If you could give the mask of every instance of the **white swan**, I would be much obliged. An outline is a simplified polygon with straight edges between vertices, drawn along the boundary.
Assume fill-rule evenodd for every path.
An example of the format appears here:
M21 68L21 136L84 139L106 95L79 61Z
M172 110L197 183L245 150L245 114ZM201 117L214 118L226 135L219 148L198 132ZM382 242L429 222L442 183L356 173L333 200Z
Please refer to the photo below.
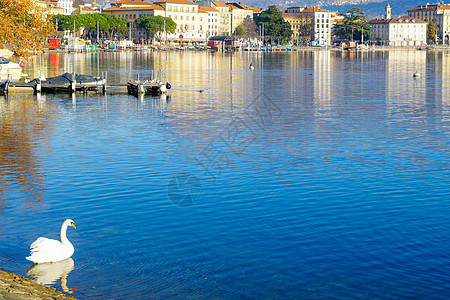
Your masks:
M54 262L63 260L68 258L72 256L74 252L74 247L67 238L66 233L68 225L76 228L74 222L70 219L66 219L62 225L60 234L61 242L56 240L40 237L34 242L30 245L31 251L31 255L25 258L35 263L39 263Z

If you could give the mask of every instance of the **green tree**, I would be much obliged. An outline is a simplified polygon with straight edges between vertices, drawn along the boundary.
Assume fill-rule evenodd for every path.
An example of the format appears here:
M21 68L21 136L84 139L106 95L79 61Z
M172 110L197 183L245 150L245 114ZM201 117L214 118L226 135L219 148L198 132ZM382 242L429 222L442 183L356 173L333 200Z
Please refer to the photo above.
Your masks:
M366 40L369 38L371 30L369 23L367 22L366 15L363 8L354 8L350 9L347 9L345 13L341 14L344 18L342 23L335 24L335 34L339 37L343 39L356 40L361 40L362 35L364 32L364 39Z
M107 14L102 14L103 16L106 20L109 25L109 28L108 33L110 38L115 35L118 34L124 34L128 32L128 22L126 19L118 17L113 15Z
M436 41L436 29L435 25L433 21L430 21L427 26L427 42L431 44L435 43Z
M137 27L146 31L148 36L154 36L160 42L164 36L164 29L168 33L174 33L176 29L176 23L172 19L168 17L156 16L149 17L143 16L135 20L136 25Z
M259 28L262 24L264 28L264 36L274 37L281 40L285 42L289 40L292 36L292 32L290 24L283 19L282 12L274 5L270 5L268 9L262 12L260 16L256 20L256 24Z
M234 33L235 36L242 37L244 35L245 31L243 26L242 25L238 25L235 30Z
M53 20L54 23L58 25L58 30L60 31L73 30L77 31L81 28L91 30L97 30L97 21L98 23L99 31L106 35L110 38L117 34L124 34L128 32L128 26L127 28L128 20L115 16L107 14L81 14L79 15L56 15Z

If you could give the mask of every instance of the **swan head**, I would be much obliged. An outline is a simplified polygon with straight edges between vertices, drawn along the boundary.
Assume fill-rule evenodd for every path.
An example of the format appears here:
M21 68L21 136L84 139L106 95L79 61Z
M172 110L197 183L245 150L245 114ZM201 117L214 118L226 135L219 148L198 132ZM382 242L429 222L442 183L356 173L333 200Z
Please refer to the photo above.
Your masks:
M67 226L70 226L76 229L76 227L74 221L70 219L66 219L68 220L65 220L63 224Z

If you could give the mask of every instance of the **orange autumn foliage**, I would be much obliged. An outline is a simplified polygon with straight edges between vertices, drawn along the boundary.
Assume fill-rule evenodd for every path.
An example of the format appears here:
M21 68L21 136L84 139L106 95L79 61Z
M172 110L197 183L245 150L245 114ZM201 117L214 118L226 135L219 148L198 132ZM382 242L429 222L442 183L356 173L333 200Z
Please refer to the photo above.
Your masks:
M26 57L35 54L46 46L48 42L48 37L52 36L54 31L54 24L51 22L52 16L48 14L48 8L37 6L33 0L0 0L0 26L2 33L0 36L0 48L6 48L12 51L17 55Z

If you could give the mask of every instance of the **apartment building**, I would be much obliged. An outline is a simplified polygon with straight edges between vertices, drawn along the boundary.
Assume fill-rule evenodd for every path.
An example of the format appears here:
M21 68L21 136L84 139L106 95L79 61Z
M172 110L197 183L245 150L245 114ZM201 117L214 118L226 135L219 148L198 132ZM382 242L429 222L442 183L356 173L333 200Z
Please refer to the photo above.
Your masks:
M51 1L47 2L46 0L34 0L36 6L42 8L43 10L47 10L48 8L49 13L53 15L62 14L64 14L65 11L64 8L60 7L58 7L58 5L57 1Z
M303 38L308 37L313 45L327 45L331 44L332 19L331 12L321 9L313 7L288 7L283 14L283 17L285 21L289 22L294 33L292 38L295 43L301 36Z
M207 4L201 4L205 6L210 6L218 10L219 12L219 35L224 35L222 36L231 35L232 32L231 27L231 13L229 9L229 6L222 2L218 1L206 1L210 3L209 5Z
M228 8L229 6L229 10L231 13L230 17L231 25L230 23L231 32L233 33L237 27L243 23L245 19L252 19L253 17L253 10L247 8L243 5L239 3L227 3Z
M369 21L371 28L371 40L376 41L380 44L391 46L417 46L426 45L426 40L427 22L413 18L405 17L401 17L399 18L395 18Z
M385 8L385 19L377 19L369 21L369 24L371 28L371 40L383 45L394 46L415 46L426 45L427 33L427 22L418 19L405 16L397 18L391 18L391 8L388 3Z
M57 2L57 6L64 9L63 15L71 15L74 9L73 6L73 0L58 0Z
M153 3L160 6L164 9L165 16L170 18L178 25L174 34L168 34L169 39L201 40L206 40L207 22L208 13L203 11L199 11L199 4L187 0L158 0Z
M218 35L231 35L235 28L248 18L253 18L253 15L261 11L255 7L249 6L238 3L232 3L226 4L219 1L204 1L197 3L187 0L156 0L153 4L149 2L141 0L120 0L111 4L111 7L104 9L103 12L124 18L130 22L131 26L130 34L131 38L139 40L146 37L145 31L139 30L136 26L134 21L141 16L162 16L171 18L177 25L175 33L167 33L167 39L172 40L206 41L208 37Z
M154 16L165 16L164 8L158 5L147 2L140 0L121 0L110 4L112 6L101 11L104 13L114 15L118 17L123 18L129 21L131 25L129 36L133 39L139 41L143 39L148 39L147 33L143 30L136 28L135 20L140 17L145 16L149 17Z
M424 5L418 6L411 9L407 10L409 18L413 18L421 20L427 22L433 21L436 27L436 32L437 42L441 44L450 44L450 5L442 4L428 4Z
M204 6L199 6L199 12L202 13L206 13L205 17L207 22L206 23L206 29L205 27L206 33L206 37L214 36L219 35L219 11L216 9L212 7Z

